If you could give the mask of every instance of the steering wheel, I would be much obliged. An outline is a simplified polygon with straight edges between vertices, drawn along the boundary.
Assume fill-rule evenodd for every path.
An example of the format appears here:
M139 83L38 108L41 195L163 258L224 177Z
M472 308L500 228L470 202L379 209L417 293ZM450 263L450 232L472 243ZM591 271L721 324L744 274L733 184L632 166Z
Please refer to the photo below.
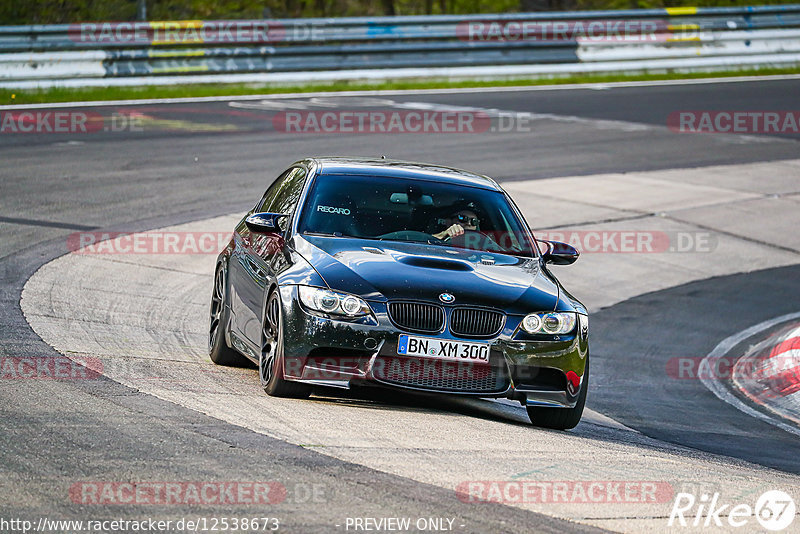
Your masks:
M391 232L377 237L380 239L389 239L425 243L443 243L443 240L437 238L430 234L424 232L408 230L399 231Z
M466 230L466 228L462 234L455 236L447 236L442 240L451 245L463 248L472 248L465 245L476 242L481 245L478 247L472 247L481 250L494 250L501 253L503 250L488 234L477 230Z

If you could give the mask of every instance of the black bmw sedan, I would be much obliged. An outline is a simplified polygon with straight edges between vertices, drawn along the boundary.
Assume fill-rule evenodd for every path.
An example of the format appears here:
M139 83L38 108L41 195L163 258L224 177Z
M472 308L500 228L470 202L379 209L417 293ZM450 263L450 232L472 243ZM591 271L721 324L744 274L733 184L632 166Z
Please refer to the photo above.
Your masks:
M524 404L534 425L565 430L579 424L588 389L588 319L585 307L562 287L547 265L573 263L579 254L566 243L536 241L517 206L492 178L446 167L381 159L316 158L299 161L282 173L236 227L230 242L217 259L212 299L209 344L211 360L220 365L237 365L250 360L258 365L261 383L268 395L303 398L316 386L341 387L373 386L442 394L515 399Z

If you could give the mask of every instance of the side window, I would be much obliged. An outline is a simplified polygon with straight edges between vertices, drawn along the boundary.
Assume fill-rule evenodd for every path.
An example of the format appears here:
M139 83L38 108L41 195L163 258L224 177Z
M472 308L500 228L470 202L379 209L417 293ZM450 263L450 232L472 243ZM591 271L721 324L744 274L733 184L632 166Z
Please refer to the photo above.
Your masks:
M286 178L283 185L278 193L270 204L269 211L275 213L293 214L299 201L305 181L306 175L306 170L301 168L295 168Z
M294 172L297 168L290 168L280 175L267 190L262 198L256 206L253 212L270 212L269 206L270 207L288 176Z

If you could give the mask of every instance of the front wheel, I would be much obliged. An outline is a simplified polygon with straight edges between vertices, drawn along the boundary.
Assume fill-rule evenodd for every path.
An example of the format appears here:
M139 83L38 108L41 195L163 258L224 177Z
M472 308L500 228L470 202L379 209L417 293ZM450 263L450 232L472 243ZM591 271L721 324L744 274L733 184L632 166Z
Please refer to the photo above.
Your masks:
M284 370L283 345L284 340L282 310L278 289L272 291L268 299L263 318L261 352L259 359L259 373L261 385L268 395L278 397L303 398L310 396L311 390L309 385L283 379Z
M589 383L589 364L587 359L584 378L580 394L574 408L557 408L530 406L526 406L529 417L534 426L559 430L566 430L576 427L582 416L586 400Z

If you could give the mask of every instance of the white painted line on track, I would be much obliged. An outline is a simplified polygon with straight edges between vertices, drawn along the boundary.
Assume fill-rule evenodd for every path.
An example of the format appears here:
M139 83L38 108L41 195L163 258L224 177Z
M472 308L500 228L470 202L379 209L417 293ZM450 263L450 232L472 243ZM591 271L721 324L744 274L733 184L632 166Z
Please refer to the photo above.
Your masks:
M620 88L673 86L771 81L800 80L800 74L784 75L746 76L669 80L658 80L541 85L531 86L510 86L428 89L339 91L303 92L274 94L217 96L201 97L161 98L96 101L49 103L9 105L0 105L0 110L65 108L74 107L102 107L107 106L222 102L237 100L254 100L304 98L332 96L347 96L418 95L486 93L551 91L560 90L606 90Z
M777 317L752 326L721 341L701 362L699 369L714 368L714 362L725 355L735 346L748 338L783 322L800 318L800 312L795 312ZM718 398L746 414L759 419L800 437L800 429L781 420L759 411L747 405L723 386L720 380L701 376L702 383Z

